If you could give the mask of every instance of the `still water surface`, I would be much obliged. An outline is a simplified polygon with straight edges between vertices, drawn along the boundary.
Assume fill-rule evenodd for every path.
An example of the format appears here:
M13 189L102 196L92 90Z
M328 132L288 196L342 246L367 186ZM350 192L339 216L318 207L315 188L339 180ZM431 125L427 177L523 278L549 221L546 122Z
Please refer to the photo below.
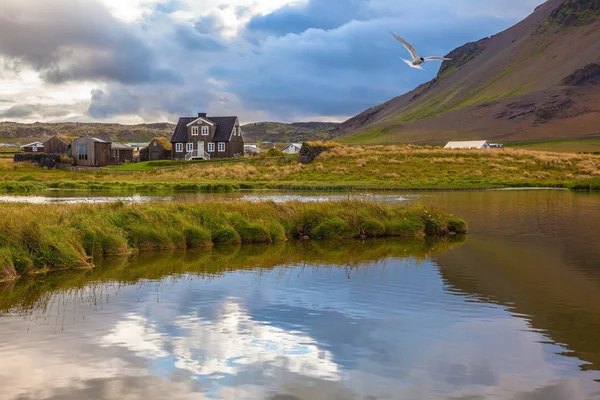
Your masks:
M0 285L0 399L324 399L600 399L600 196L562 191L484 191L372 195L381 202L421 201L435 204L470 221L470 235L450 241L386 240L341 243L321 242L239 247L108 260L93 271L83 271Z

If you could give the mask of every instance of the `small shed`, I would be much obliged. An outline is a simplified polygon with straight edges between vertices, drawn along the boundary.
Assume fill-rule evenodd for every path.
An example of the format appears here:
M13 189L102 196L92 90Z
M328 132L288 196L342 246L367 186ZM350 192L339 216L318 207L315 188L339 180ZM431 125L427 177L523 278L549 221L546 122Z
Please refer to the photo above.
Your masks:
M261 150L261 149L257 147L258 146L251 144L247 144L249 145L244 145L244 152L245 154L254 155L260 154Z
M448 142L444 148L447 149L490 149L490 146L488 142L484 140L478 141L454 141Z
M55 135L43 143L44 148L44 152L50 154L68 154L70 147L71 142L76 138L65 136L59 135Z
M35 153L40 152L44 152L44 143L40 142L35 142L27 144L20 146L20 150L24 152L31 152Z
M172 158L172 145L170 141L165 138L154 138L145 149L140 150L140 155L141 161L145 161L166 160Z
M93 166L97 167L104 166L111 164L111 142L96 138L87 136L82 136L72 141L71 146L71 154L77 165L84 166Z
M111 164L115 165L119 165L123 163L133 162L133 156L134 148L124 144L116 143L111 143Z
M302 143L290 143L282 149L282 152L288 154L297 154L299 153L302 146Z

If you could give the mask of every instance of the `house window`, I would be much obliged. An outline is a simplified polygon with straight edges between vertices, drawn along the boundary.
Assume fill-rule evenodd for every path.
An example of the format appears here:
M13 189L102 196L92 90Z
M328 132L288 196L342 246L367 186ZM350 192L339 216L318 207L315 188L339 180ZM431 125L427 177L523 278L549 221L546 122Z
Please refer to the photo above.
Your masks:
M192 152L193 150L193 146L194 148L193 142L192 144L191 142L186 144L186 151L188 152Z
M225 143L221 142L219 142L218 145L218 151L220 152L224 152L225 150Z
M210 142L208 144L208 152L213 152L215 151L215 147L214 143Z
M208 136L209 134L209 127L207 126L202 126L202 135L204 136Z
M183 152L183 143L176 143L176 152Z
M88 160L88 149L87 144L78 144L78 159L81 160Z
M192 134L192 135L197 136L199 131L199 130L198 126L192 126L191 130Z

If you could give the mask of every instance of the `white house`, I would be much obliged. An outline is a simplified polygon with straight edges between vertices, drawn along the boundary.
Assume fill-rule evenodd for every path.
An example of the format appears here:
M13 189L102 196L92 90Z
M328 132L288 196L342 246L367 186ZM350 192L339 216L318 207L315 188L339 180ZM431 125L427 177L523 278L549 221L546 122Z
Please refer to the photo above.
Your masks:
M484 140L480 141L454 141L448 142L444 148L447 149L489 149L491 148L488 142Z
M250 144L246 144L248 145L244 145L244 153L251 155L255 155L260 153L262 151L256 145Z
M302 143L292 143L283 148L282 152L288 154L297 154L299 153L302 146Z
M41 142L37 141L32 143L26 144L22 146L20 146L20 150L26 152L43 152L44 150L44 144Z

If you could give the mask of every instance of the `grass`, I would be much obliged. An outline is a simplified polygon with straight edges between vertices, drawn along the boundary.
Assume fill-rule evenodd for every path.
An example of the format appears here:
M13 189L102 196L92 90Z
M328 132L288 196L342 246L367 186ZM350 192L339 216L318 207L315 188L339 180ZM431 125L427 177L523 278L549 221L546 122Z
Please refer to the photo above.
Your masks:
M519 142L505 143L506 147L552 152L579 153L589 153L600 154L600 138L592 138L590 139L558 140L540 141Z
M600 156L591 154L576 154L543 152L514 148L487 150L449 150L436 147L387 145L383 146L340 146L328 149L309 164L299 164L297 157L247 159L242 162L196 163L167 166L160 165L151 168L147 163L141 171L115 171L111 169L93 170L89 172L76 172L42 169L27 163L15 163L11 160L0 159L0 191L7 193L34 193L50 188L113 192L152 192L157 193L180 192L225 192L242 189L319 190L328 190L457 189L501 187L524 187L539 186L568 188L595 187L600 177Z
M282 242L293 238L327 239L343 239L377 237L434 237L466 233L467 227L465 221L438 210L418 205L407 207L382 205L370 202L348 201L319 203L229 202L210 202L176 204L158 203L130 206L119 202L101 206L79 205L37 205L5 204L0 206L3 218L0 222L0 278L13 279L21 275L54 270L91 267L96 259L108 256L129 254L138 252L227 245Z

